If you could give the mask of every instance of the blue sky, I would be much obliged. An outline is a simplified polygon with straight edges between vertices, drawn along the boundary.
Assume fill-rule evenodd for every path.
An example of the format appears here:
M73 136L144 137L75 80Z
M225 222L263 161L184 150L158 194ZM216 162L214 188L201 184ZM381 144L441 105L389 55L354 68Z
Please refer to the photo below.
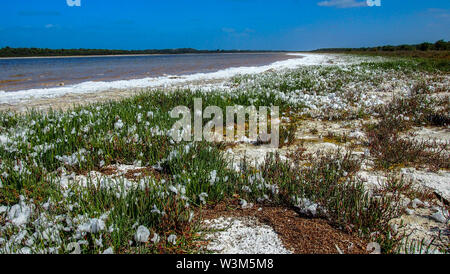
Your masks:
M81 6L68 7L66 0L1 0L0 17L0 47L97 48L125 49L172 48L190 47L201 49L264 49L307 50L326 47L357 47L390 44L419 43L425 41L433 42L440 39L450 40L450 0L381 0L381 7L368 7L365 0L272 0L173 0L169 1L135 0L81 0Z

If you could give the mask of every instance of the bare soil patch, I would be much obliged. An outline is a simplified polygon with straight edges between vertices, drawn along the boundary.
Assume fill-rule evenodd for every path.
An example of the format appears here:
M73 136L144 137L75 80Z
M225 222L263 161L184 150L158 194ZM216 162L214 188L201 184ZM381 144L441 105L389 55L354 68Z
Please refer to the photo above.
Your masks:
M249 209L243 209L238 206L238 201L221 203L215 206L207 208L203 208L199 213L203 219L215 219L221 217L254 217L263 224L271 226L282 240L284 246L296 254L339 254L337 247L345 254L366 254L367 242L356 236L348 234L334 227L327 221L323 219L313 219L302 217L294 210L290 208L282 207L262 206L256 205Z

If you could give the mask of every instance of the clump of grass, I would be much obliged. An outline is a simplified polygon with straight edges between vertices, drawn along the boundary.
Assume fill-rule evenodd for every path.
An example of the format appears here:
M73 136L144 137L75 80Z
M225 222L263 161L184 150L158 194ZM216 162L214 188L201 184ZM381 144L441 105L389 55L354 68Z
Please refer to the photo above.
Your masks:
M299 198L305 198L321 206L321 215L326 217L336 226L349 232L354 233L371 240L381 243L384 252L394 252L394 248L400 239L395 237L388 223L393 218L399 215L392 197L373 198L369 196L365 190L362 182L358 181L354 175L360 169L360 161L356 159L349 153L343 154L339 152L332 154L309 155L300 150L299 153L290 156L298 158L292 159L294 163L309 161L310 165L299 168L297 164L293 165L280 159L278 155L267 157L264 166L260 168L259 174L266 186L277 186L276 196L271 192L266 197L273 203L294 207ZM253 192L249 197L257 198L262 194Z
M289 146L293 144L296 140L296 134L298 127L297 123L290 123L287 125L281 125L279 129L279 138L280 142L279 146L281 147L285 146Z
M406 97L396 97L387 105L381 105L377 107L376 112L381 119L380 126L394 126L396 131L404 131L409 129L413 126L448 126L450 119L448 102L449 98L447 97L439 99L435 99L426 95L430 92L427 88L423 89L420 84L415 86L411 95ZM387 123L385 125L381 123Z
M450 62L448 56L448 51L443 53L441 52L437 55L433 57L433 53L429 56L423 57L425 56L418 55L406 57L399 57L397 52L390 55L386 54L386 56L393 57L388 59L383 62L372 62L363 64L373 68L377 68L388 69L396 71L400 71L408 73L416 72L439 73L446 73L450 71ZM444 55L439 57L439 54Z
M419 141L411 137L400 137L398 133L393 132L389 129L382 130L378 128L378 131L368 131L369 147L371 155L375 157L375 163L378 168L389 169L396 167L408 166L423 167L428 167L432 170L436 171L442 168L446 169L450 168L450 163L447 151L448 144L444 143L432 142L424 140Z
M345 134L341 134L332 132L333 131L328 131L326 135L324 137L324 141L339 144L344 144L348 142L349 141L349 137Z
M389 193L389 195L402 195L412 200L417 198L422 201L432 201L435 199L435 195L433 191L429 189L422 187L417 186L419 185L414 184L413 180L406 180L404 177L394 173L390 173L387 178L387 179L382 185L380 189L375 192L378 194L385 195Z
M450 118L447 111L449 106L444 104L442 100L433 99L426 95L427 92L422 91L423 86L416 86L416 94L403 98L394 98L390 104L378 107L377 112L380 117L379 123L366 125L367 136L369 140L368 145L371 153L375 158L375 163L378 168L387 169L397 166L426 166L433 170L450 167L450 162L448 156L448 144L440 142L428 140L417 140L412 132L407 133L402 136L402 132L409 130L414 126L447 126Z
M403 244L398 250L398 253L409 254L433 254L436 250L433 246L434 238L432 241L428 242L423 239L419 241L419 240L410 239L409 237L405 237L405 241L404 239Z

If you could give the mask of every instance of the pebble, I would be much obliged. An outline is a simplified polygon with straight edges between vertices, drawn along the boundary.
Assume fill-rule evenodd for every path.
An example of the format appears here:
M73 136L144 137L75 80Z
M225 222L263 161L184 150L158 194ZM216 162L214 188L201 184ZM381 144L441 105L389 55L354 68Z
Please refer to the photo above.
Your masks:
M150 235L150 231L144 226L140 225L142 226L139 226L135 235L135 241L139 243L143 243L148 242L148 239Z
M243 199L242 198L240 202L242 209L248 209L253 207L253 203L249 203L245 200Z
M402 199L401 202L400 202L403 207L407 207L411 202L412 201L408 198L406 197Z
M114 254L113 248L111 247L107 249L101 254L106 254L111 255L109 254Z
M416 198L412 201L412 207L415 208L419 207L424 205L422 201Z
M431 218L438 222L442 223L446 223L447 222L447 218L444 216L442 212L439 211L437 212L432 215L431 214Z
M174 245L176 244L177 236L173 234L171 234L167 239L168 242Z
M151 240L152 242L156 244L157 243L161 240L160 239L159 235L155 233L152 239Z

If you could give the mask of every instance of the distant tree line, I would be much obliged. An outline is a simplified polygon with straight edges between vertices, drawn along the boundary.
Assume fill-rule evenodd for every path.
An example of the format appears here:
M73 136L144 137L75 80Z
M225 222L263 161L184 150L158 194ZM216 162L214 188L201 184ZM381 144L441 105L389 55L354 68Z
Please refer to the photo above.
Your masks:
M143 54L172 54L203 53L238 53L261 52L271 52L269 51L261 51L239 50L199 50L190 48L170 49L159 49L137 50L120 50L98 49L59 49L37 48L17 48L5 47L0 49L0 57L27 57L50 56L81 56L104 55L125 55L134 54L138 55Z
M328 48L315 50L315 51L326 52L351 52L355 51L359 52L363 51L370 52L384 52L407 51L450 51L450 41L439 40L433 44L427 42L419 44L411 45L402 45L394 46L390 45L374 47L352 48Z

